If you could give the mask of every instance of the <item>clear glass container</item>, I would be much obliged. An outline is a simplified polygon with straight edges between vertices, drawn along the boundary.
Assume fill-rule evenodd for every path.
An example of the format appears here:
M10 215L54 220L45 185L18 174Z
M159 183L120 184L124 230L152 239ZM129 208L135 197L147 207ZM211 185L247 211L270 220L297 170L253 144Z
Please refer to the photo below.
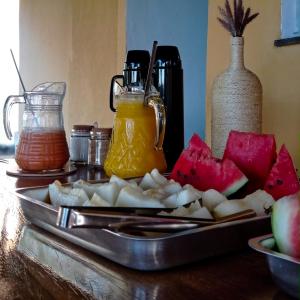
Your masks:
M63 101L67 85L63 82L47 82L37 86L30 92L26 92L21 96L9 96L6 101L4 107L4 126L7 137L10 139L12 138L10 127L9 116L11 105L18 103L25 104L23 116L23 126L16 151L15 159L18 165L22 170L29 171L49 171L61 169L69 159L69 152L64 128L62 108Z
M90 125L74 125L71 132L70 141L70 160L76 163L81 164L87 164L88 162L88 148L90 135L90 131L94 128Z
M90 133L90 138L88 144L88 164L92 166L97 166L102 167L104 166L104 162L106 158L109 147L111 137L112 129L113 128L94 128Z
M110 176L114 174L123 178L136 177L141 176L155 168L162 172L166 171L166 161L162 147L165 129L165 112L163 103L158 93L153 93L144 100L144 90L136 90L134 91L123 91L116 99L116 114L114 120L114 124L111 142L109 150L104 166L106 174Z

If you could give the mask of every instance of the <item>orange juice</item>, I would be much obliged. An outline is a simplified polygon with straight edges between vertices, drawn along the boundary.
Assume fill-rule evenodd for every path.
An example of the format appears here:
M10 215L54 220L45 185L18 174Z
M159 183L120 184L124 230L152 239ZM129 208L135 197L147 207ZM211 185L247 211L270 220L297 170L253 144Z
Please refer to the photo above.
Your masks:
M166 163L163 150L157 150L154 146L156 130L155 114L153 108L144 106L143 101L143 97L138 96L122 100L117 104L117 112L114 121L114 125L110 147L104 166L106 173L110 176L114 174L123 178L136 177L141 176L155 168L162 172L166 170Z

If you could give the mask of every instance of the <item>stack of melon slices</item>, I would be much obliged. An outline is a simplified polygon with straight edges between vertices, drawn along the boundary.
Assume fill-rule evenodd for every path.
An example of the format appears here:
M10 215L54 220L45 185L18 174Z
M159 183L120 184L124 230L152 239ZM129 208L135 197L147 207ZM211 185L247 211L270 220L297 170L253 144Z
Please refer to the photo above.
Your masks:
M210 189L204 192L196 189L191 185L187 184L182 186L177 182L173 180L168 180L155 169L148 173L141 179L125 180L113 175L108 182L91 184L82 180L74 182L72 186L63 186L58 180L49 185L49 192L51 203L56 207L61 205L76 206L124 207L138 207L161 208L161 215L180 216L194 218L204 218L206 219L219 218L249 209L253 209L257 215L265 215L265 209L270 207L274 201L271 195L261 190L259 190L243 199L235 200L229 200L222 194L214 189ZM166 212L162 210L165 208L173 208L173 212Z

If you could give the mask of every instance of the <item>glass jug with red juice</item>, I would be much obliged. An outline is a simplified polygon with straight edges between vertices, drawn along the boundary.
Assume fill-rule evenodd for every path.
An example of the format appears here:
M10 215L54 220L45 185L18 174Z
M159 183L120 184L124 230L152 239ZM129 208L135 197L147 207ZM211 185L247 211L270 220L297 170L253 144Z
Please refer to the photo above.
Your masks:
M69 158L69 152L64 127L63 120L62 105L67 85L63 82L48 82L36 86L31 92L26 92L21 96L9 96L6 101L4 106L3 117L5 131L8 138L11 139L12 136L10 126L9 117L10 109L13 104L20 103L26 104L23 115L23 126L16 152L15 160L20 168L25 171L39 172L42 171L52 171L62 169Z

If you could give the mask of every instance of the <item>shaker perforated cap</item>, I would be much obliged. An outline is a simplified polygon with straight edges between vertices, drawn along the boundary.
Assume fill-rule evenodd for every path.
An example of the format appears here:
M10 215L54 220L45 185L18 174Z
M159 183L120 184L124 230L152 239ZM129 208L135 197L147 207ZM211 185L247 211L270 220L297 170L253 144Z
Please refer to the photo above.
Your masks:
M112 128L93 128L90 132L91 139L110 139L111 134L112 132Z
M93 125L73 125L72 131L90 132L94 127Z

